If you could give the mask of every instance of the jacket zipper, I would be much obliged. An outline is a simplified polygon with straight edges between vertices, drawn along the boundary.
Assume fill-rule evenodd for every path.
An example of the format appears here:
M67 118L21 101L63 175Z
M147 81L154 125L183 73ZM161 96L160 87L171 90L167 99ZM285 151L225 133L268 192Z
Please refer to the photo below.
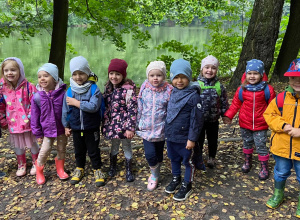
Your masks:
M294 98L296 99L295 105L294 116L292 126L293 128L295 124L296 115L297 113L298 102L298 98ZM293 137L291 137L290 140L290 153L289 157L291 160L292 148L292 143Z
M153 97L153 102L152 115L152 119L151 132L150 137L152 137L154 130L154 118L155 112L156 98L155 93Z

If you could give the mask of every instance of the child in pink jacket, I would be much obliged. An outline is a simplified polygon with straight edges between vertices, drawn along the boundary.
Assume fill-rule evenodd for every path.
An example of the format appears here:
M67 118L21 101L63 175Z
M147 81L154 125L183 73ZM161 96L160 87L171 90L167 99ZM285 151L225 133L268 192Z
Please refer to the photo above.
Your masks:
M30 147L33 164L29 174L36 175L36 169L34 163L38 156L39 148L36 139L32 133L30 124L31 100L36 90L35 86L27 81L25 77L24 67L20 59L15 57L10 57L5 59L1 65L0 93L2 93L6 104L6 112L0 110L0 114L5 114L10 134L9 138L11 146L13 147L16 155L17 155L18 167L16 174L18 176L22 176L26 175L26 164L25 149Z

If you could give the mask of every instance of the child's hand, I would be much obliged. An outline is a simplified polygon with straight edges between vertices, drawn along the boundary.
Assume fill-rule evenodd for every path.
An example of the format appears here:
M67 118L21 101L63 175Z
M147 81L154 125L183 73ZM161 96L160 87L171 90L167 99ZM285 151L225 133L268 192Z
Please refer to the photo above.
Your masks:
M74 106L80 108L80 101L79 101L76 99L75 98L67 97L66 99L67 105L72 106Z
M128 139L132 139L134 136L134 132L127 130L126 130L124 134L124 136Z
M289 133L293 128L290 124L286 124L283 129L283 130L285 133Z
M72 130L69 128L65 128L65 134L68 138L71 134Z
M232 122L233 121L229 118L225 116L223 118L222 116L223 123L226 124L231 124Z
M190 150L194 148L195 144L195 142L188 140L187 142L186 149Z
M287 133L292 137L300 137L300 128L293 128Z
M43 141L43 137L39 138L37 138L37 142L40 146L41 145Z

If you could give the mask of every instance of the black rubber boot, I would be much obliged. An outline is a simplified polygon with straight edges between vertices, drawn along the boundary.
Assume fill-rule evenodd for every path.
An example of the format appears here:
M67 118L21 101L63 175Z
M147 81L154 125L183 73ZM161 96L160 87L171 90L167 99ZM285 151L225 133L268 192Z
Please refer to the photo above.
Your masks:
M134 180L134 176L132 170L132 159L126 159L126 181L129 182L133 182Z
M113 156L110 154L110 166L108 174L109 176L113 177L115 176L117 171L116 172L117 162L117 154Z

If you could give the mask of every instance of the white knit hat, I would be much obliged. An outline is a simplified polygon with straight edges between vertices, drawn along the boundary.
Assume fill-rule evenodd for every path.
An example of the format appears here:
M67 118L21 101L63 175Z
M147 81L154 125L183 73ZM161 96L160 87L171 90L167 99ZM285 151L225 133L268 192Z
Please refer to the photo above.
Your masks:
M57 83L59 80L59 74L58 67L54 64L50 63L46 63L38 69L38 74L40 71L44 71L46 72L52 76Z
M89 76L90 76L92 72L91 72L87 59L82 56L77 56L79 57L75 57L70 60L70 70L72 74L76 71L78 70L83 72L87 74Z
M160 70L166 78L166 66L164 62L162 61L153 61L147 66L146 73L147 78L148 76L150 71L154 69Z
M210 64L216 67L217 69L219 66L219 62L217 58L211 55L208 55L208 56L203 59L202 58L201 65L201 70L205 67L203 66Z

